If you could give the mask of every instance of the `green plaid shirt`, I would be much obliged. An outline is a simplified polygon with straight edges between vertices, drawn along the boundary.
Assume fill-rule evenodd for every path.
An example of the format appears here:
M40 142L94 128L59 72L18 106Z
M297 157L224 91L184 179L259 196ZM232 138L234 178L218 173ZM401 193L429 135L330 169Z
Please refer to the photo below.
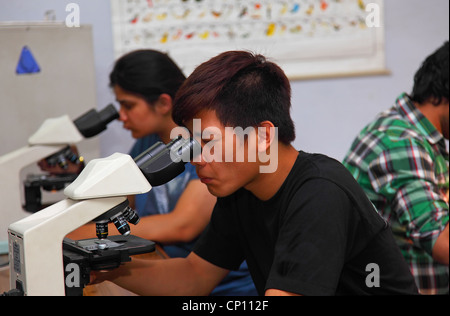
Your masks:
M415 277L418 288L422 294L449 294L449 273L448 266L439 264L431 258L432 249L438 236L448 222L449 218L448 196L449 188L449 157L444 138L415 106L406 94L402 94L391 109L382 113L370 124L364 128L352 145L343 163L353 175L382 215L390 223L398 244Z

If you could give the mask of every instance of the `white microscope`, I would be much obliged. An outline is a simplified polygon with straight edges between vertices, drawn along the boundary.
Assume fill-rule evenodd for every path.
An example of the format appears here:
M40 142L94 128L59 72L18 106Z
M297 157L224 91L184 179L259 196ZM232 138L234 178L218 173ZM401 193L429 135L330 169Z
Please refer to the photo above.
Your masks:
M201 146L194 139L185 139L180 136L166 145L160 142L151 147L133 160L129 155L116 153L107 158L95 159L88 163L77 179L63 191L68 198L10 225L9 230L10 282L11 290L9 294L29 295L81 295L84 285L89 282L89 274L91 270L117 267L121 263L131 260L130 255L154 251L154 243L144 239L129 235L130 230L127 222L137 223L137 215L128 206L127 196L147 192L151 189L151 185L156 186L167 182L183 172L185 164L200 153ZM77 241L63 239L67 234L90 221L97 222L97 238ZM107 224L111 220L122 235L107 237Z
M94 136L106 129L107 124L119 117L118 113L112 103L99 112L93 109L87 112L72 122L67 115L57 118L47 119L36 132L28 140L28 145L0 157L0 200L2 204L0 211L0 243L6 243L8 225L31 214L25 211L22 205L21 198L21 193L23 189L21 184L20 173L23 168L50 156L61 157L61 160L57 163L64 163L64 154L59 155L55 155L64 150L68 145L75 144L86 138ZM74 176L71 180L75 180ZM41 190L38 186L37 190Z

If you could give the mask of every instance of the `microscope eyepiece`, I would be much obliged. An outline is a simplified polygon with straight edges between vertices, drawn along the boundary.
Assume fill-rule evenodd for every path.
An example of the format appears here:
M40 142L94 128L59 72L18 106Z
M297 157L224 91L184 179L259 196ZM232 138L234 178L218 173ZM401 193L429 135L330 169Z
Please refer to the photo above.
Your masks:
M91 110L74 120L74 124L82 135L87 138L95 136L106 129L107 125L112 121L119 118L119 114L115 108L113 104L110 104L98 113L95 109Z
M161 142L157 143L139 155L134 160L146 178L152 186L158 186L168 182L183 172L185 169L184 165L188 162L201 153L201 146L194 138L185 139L180 136L166 145Z

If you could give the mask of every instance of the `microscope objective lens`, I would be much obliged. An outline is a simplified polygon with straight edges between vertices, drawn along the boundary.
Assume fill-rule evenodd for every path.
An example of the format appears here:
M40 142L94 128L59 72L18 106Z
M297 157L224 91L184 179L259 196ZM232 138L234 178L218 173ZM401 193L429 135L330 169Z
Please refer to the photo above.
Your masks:
M121 214L113 219L112 220L117 229L122 235L126 236L130 234L130 227L127 222L123 217Z
M129 207L128 207L123 211L123 215L126 220L131 223L135 225L139 223L140 219L136 211Z
M96 223L96 234L98 238L99 239L103 239L107 238L108 234L108 222L99 222L101 223Z

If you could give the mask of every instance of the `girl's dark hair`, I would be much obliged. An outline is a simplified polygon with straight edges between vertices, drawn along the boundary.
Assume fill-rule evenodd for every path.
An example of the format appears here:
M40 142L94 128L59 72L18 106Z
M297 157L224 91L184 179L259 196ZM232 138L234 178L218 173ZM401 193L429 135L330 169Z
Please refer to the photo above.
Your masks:
M449 41L446 41L443 45L425 60L415 75L414 80L414 85L411 97L412 100L420 104L426 101L432 101L434 105L440 104L443 99L449 101Z
M193 119L196 114L202 110L214 110L218 118L224 126L248 128L246 127L255 127L260 123L267 120L272 122L278 129L278 140L286 144L291 143L295 138L295 127L290 115L291 101L291 90L289 81L282 69L274 63L267 61L264 56L242 51L230 51L221 54L200 65L188 78L179 90L176 96L172 113L173 119L177 124L182 125L189 120Z
M117 85L128 92L141 96L150 104L157 100L162 93L166 93L174 99L177 91L186 78L180 69L168 55L158 51L152 50L137 50L124 55L117 60L110 75L110 87Z

